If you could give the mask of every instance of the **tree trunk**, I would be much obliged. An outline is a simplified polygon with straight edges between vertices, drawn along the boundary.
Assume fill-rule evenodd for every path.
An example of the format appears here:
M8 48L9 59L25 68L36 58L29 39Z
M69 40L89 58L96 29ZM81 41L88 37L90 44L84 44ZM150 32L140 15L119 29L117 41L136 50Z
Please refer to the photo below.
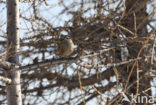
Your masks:
M7 0L7 30L8 44L7 57L7 61L11 62L12 63L18 64L19 63L18 58L18 54L20 45L19 28L19 1L17 0ZM9 85L7 85L7 93L8 105L22 105L21 94L20 76L20 71L18 71L10 70L7 74L6 73L7 77L12 79L12 83Z

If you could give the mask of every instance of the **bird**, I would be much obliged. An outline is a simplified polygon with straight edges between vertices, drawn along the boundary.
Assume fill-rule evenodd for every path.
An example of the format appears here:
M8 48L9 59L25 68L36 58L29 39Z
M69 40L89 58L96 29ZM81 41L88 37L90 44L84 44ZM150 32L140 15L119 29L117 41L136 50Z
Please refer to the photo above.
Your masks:
M69 36L65 36L67 37L62 37L60 40L58 47L59 47L59 53L60 57L64 57L64 58L68 57L73 53L74 49L74 44L72 40Z

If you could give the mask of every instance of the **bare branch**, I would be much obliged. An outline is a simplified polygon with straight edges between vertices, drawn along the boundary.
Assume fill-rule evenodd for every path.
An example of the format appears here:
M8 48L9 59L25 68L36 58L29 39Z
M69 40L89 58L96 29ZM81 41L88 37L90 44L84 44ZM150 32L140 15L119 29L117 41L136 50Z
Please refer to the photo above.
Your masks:
M6 70L10 70L12 66L12 63L9 62L2 59L0 59L0 67Z
M11 84L12 80L8 78L1 76L0 77L0 81L2 81L8 84Z

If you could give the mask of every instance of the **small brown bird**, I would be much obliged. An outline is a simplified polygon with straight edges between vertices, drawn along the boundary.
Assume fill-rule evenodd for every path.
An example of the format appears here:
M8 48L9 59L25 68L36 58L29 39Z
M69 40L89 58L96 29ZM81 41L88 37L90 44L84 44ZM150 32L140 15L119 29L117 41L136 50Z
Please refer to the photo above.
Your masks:
M61 57L68 57L73 53L74 49L74 44L71 38L69 37L64 37L62 38L61 39L59 45L59 53Z

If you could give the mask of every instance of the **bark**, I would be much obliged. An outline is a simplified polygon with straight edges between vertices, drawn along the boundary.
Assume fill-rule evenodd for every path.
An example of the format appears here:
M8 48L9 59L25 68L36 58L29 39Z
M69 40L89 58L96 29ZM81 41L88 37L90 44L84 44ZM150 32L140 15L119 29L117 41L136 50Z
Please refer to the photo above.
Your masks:
M8 61L11 63L17 64L19 63L18 59L18 55L20 44L19 27L19 1L17 0L7 0L7 31L8 43L7 60ZM15 68L14 66L11 70L7 71L6 75L8 75L6 76L12 80L12 83L7 85L7 93L8 105L22 105L21 94L20 76L20 71L15 71L14 68Z

